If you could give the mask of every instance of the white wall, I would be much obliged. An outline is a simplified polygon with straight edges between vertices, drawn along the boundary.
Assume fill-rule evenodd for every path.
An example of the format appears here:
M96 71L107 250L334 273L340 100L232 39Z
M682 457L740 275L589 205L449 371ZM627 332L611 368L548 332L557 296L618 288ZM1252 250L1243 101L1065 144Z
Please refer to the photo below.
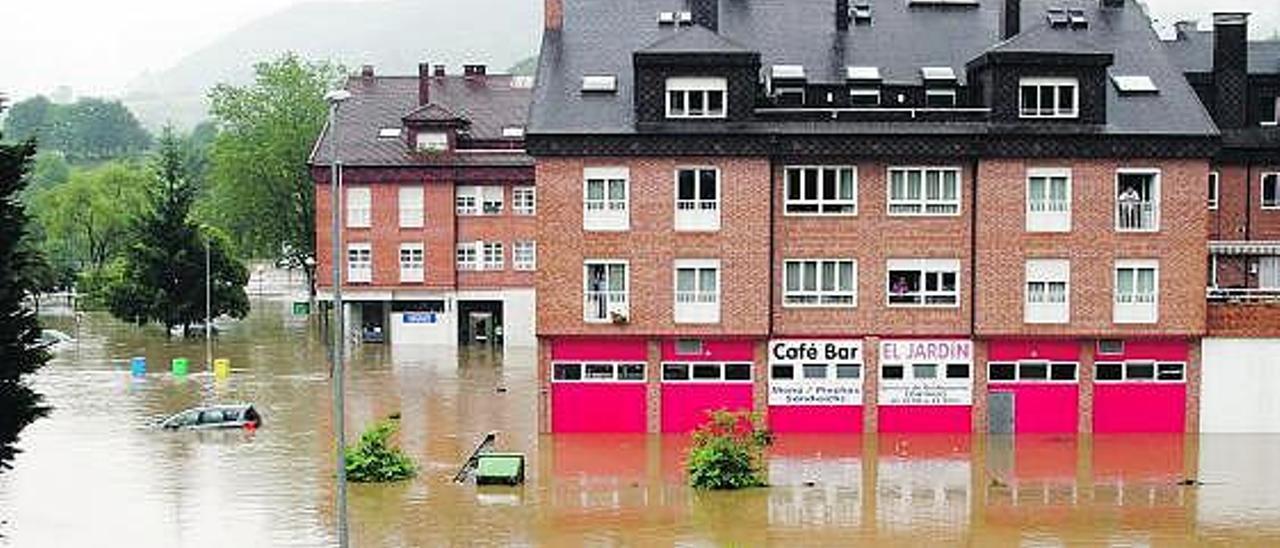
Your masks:
M390 313L389 340L394 346L413 346L436 345L456 346L457 334L456 309L435 314L436 323L405 323L405 312Z
M1203 433L1280 433L1280 339L1206 339L1202 341L1202 372L1200 428Z
M536 347L535 322L536 298L534 289L503 290L504 346L508 348L515 347Z

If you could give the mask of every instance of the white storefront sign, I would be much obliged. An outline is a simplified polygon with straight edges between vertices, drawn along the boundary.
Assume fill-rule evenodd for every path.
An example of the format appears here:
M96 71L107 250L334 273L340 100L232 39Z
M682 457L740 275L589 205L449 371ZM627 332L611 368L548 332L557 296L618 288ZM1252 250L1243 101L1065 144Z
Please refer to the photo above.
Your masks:
M858 340L776 340L769 343L770 377L768 387L768 403L772 406L846 406L861 405L863 400L862 385L862 342Z
M881 342L880 353L881 374L878 393L878 405L915 405L930 406L971 405L973 389L973 342L968 340L887 340ZM899 378L890 378L889 372L896 374Z

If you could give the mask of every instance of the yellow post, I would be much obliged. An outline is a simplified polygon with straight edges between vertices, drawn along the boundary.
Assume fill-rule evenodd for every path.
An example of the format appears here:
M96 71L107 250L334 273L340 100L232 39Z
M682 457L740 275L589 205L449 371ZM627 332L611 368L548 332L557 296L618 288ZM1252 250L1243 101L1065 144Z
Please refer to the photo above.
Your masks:
M229 376L230 372L230 359L218 359L214 361L214 372L216 378L225 378Z

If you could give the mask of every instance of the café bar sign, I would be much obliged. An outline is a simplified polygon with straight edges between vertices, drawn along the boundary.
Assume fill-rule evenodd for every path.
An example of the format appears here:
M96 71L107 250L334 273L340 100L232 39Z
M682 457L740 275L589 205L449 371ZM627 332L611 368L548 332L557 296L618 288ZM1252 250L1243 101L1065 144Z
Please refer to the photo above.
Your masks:
M969 340L887 340L881 342L879 359L883 370L884 366L902 366L903 379L886 379L882 377L879 384L878 405L943 406L972 405L973 380L973 343ZM947 365L964 364L969 369L966 378L947 378ZM917 365L921 371L932 371L934 377L918 377Z
M837 365L857 365L860 373L863 364L861 340L778 340L770 341L769 348L770 378L768 388L768 405L773 406L859 406L863 401L862 385L863 381L861 373L857 378L837 378ZM804 370L805 366L826 366L825 378L805 378ZM775 366L790 367L791 378L776 378L773 374Z

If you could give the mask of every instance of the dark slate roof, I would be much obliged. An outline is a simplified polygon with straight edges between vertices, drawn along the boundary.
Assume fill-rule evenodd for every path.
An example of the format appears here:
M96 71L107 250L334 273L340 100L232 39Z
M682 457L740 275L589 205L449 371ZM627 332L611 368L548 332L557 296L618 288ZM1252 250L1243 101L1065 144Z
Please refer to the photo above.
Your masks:
M410 122L465 122L465 119L445 108L433 103L416 108L403 117L403 121Z
M1213 59L1214 33L1210 30L1191 30L1180 34L1176 40L1166 41L1164 44L1172 59L1185 73L1212 73ZM1249 62L1248 67L1249 74L1280 74L1280 41L1270 40L1266 41L1251 41L1248 45Z
M379 76L369 80L357 76L349 79L346 88L353 96L340 107L337 123L341 159L349 166L483 165L487 166L532 165L532 159L520 151L503 153L428 155L413 153L403 138L379 138L379 131L385 128L404 128L404 119L411 115L430 121L461 119L469 121L469 140L494 141L520 140L502 137L504 127L525 127L531 91L526 78L494 74L472 78L455 75L431 78L430 103L425 107L418 104L418 76ZM312 165L326 165L330 162L331 131L326 127L315 146L311 160Z
M687 53L711 53L724 54L751 53L752 50L733 41L700 25L695 25L681 28L670 35L661 37L658 41L640 50L645 53L658 54Z
M846 66L878 66L885 84L921 84L920 67L949 65L964 84L966 64L998 44L1002 0L980 0L972 7L913 5L904 0L872 1L872 25L852 25L846 34L835 29L834 0L720 0L719 34L731 42L759 52L764 68L776 64L803 65L810 82L844 82ZM632 54L680 31L656 24L657 12L684 9L685 0L564 0L563 30L544 33L529 133L545 134L612 133L635 133ZM1101 8L1097 0L1022 0L1022 29L1074 53L1099 51L1115 54L1111 75L1149 75L1161 89L1158 95L1125 98L1108 85L1108 123L1103 132L1115 134L1162 134L1199 135L1216 134L1216 128L1179 71L1169 61L1144 9L1133 0L1120 10ZM1048 6L1085 10L1089 30L1045 29ZM582 76L590 74L616 74L618 93L586 95L579 93ZM891 132L917 133L921 127L906 122L886 128ZM854 127L860 122L828 122L836 127Z

